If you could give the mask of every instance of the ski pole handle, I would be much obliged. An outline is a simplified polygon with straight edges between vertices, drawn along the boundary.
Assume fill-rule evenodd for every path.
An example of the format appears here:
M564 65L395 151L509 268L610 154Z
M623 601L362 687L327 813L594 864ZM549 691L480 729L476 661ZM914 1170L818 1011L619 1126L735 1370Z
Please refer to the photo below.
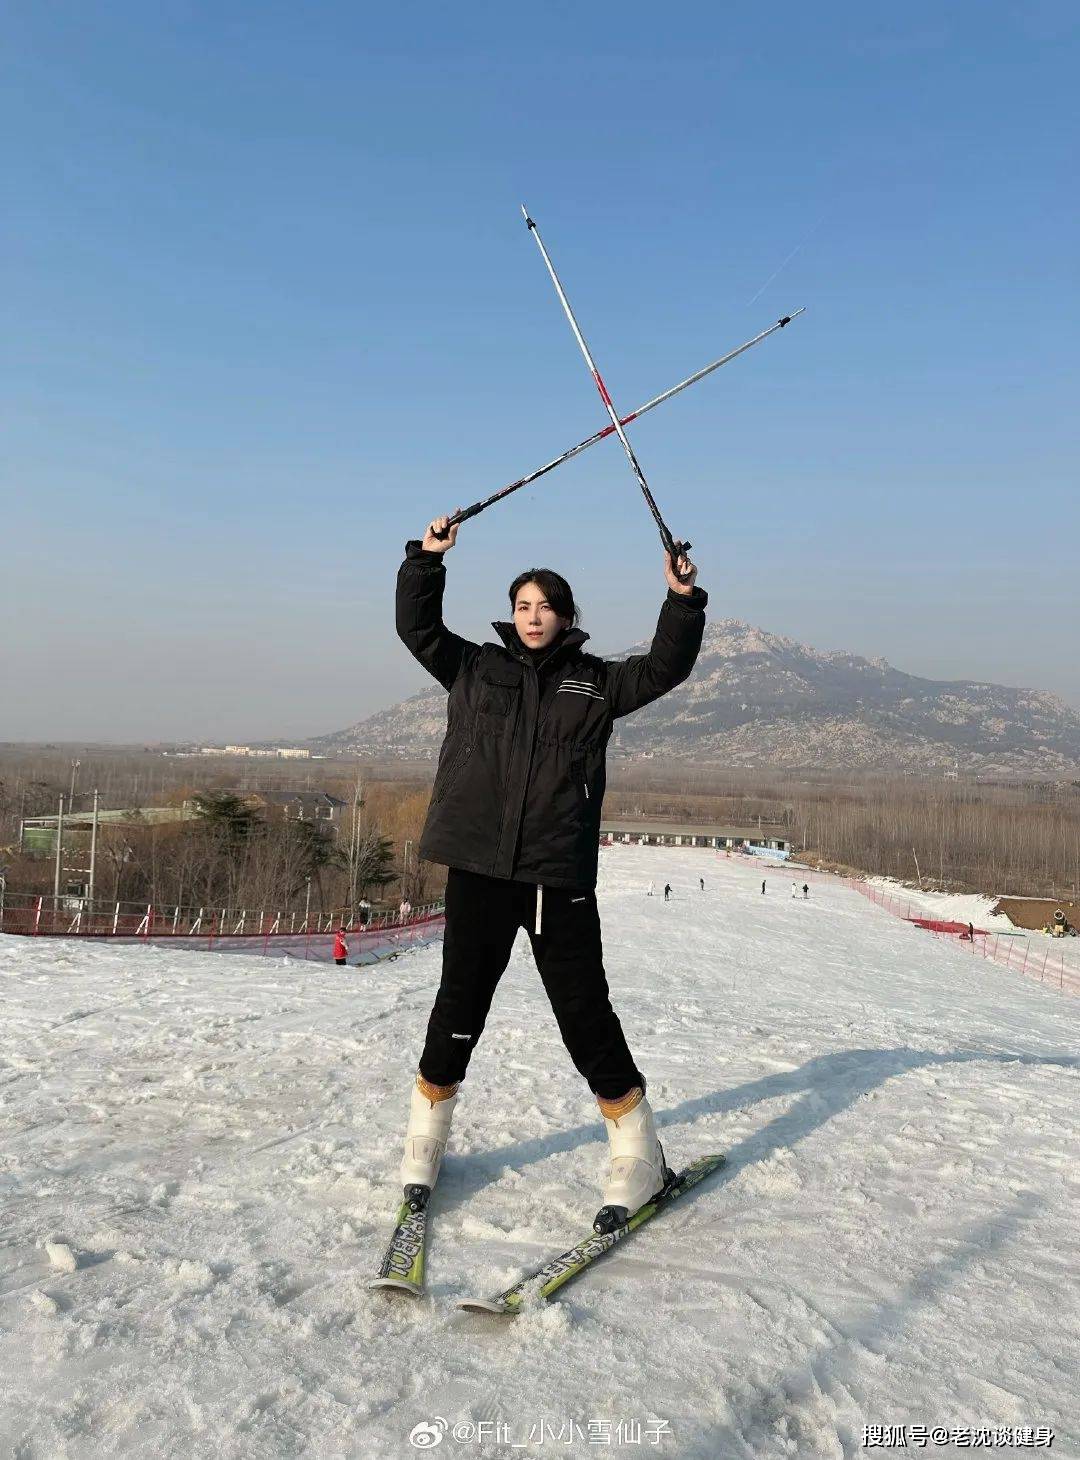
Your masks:
M668 535L668 540L664 543L665 549L669 555L673 574L680 583L687 583L690 579L690 573L680 573L678 569L678 562L680 557L688 555L692 545L689 541L676 541Z
M485 503L477 503L468 508L460 509L449 517L446 528L440 531L434 531L433 534L439 541L443 541L448 537L450 529L479 514L483 509Z

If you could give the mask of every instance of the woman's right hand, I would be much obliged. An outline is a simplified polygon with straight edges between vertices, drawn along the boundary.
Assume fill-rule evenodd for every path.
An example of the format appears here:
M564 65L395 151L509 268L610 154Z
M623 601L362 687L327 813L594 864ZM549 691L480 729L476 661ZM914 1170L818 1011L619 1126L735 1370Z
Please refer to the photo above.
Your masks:
M459 528L459 523L447 529L449 515L443 515L433 520L427 528L422 544L423 550L435 553L444 553L454 546ZM443 532L447 534L443 537L437 537L435 532Z

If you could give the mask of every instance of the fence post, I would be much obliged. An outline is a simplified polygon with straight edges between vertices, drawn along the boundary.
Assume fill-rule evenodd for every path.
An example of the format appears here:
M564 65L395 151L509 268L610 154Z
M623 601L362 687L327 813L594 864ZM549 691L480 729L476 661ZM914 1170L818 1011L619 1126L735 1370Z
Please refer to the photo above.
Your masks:
M43 900L43 896L38 896L36 904L34 927L34 935L40 934L40 928Z

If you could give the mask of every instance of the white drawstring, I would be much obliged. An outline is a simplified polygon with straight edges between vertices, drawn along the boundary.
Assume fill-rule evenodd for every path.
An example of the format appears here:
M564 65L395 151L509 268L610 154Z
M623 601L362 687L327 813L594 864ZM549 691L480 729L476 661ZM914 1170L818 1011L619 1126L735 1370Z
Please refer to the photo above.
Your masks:
M536 935L540 935L542 926L542 912L543 890L541 885L537 885L536 896L536 914L534 931Z

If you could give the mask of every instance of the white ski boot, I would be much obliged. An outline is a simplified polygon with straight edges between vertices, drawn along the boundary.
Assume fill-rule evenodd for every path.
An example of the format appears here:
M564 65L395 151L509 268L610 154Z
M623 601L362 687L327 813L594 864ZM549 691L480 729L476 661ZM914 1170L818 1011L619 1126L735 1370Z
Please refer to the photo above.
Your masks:
M654 1115L647 1098L636 1090L637 1100L622 1113L609 1115L604 1108L618 1110L630 1096L620 1102L601 1102L610 1145L610 1168L603 1196L603 1204L594 1221L594 1231L602 1235L621 1226L674 1179L674 1175L668 1167L656 1133Z
M444 1155L454 1108L458 1098L458 1087L440 1087L431 1085L418 1075L412 1091L410 1111L400 1172L402 1184L406 1189L417 1186L426 1188L428 1194L436 1183Z

